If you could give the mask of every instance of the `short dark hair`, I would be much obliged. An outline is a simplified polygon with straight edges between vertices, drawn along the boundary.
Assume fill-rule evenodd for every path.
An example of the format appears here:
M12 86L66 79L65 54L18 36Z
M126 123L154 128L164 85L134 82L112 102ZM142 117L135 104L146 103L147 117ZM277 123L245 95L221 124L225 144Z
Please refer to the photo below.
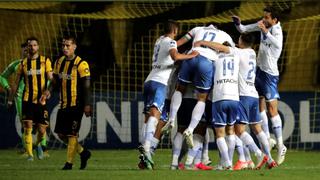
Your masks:
M167 34L171 33L175 28L178 28L178 23L176 21L169 19L164 25L164 33Z
M264 8L263 11L270 13L272 19L278 18L277 19L279 22L280 18L280 11L278 10L279 9L273 6L268 6Z
M63 35L63 40L68 40L73 41L73 44L77 44L77 41L75 37L74 36L66 35L64 37Z
M29 45L27 44L29 43L25 42L21 44L20 47L23 48L27 47Z
M39 45L39 41L36 37L32 36L30 38L29 36L26 40L27 45L29 42L30 41L36 41Z
M251 33L242 33L240 37L245 46L249 47L253 46L254 42L255 42L255 38L253 34Z

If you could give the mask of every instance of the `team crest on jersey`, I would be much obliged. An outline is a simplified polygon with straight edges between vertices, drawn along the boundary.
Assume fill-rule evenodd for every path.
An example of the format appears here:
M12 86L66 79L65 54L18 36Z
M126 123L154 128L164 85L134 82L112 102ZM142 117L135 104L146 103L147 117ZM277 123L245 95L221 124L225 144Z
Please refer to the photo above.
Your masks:
M89 74L89 68L85 68L84 72L87 74Z

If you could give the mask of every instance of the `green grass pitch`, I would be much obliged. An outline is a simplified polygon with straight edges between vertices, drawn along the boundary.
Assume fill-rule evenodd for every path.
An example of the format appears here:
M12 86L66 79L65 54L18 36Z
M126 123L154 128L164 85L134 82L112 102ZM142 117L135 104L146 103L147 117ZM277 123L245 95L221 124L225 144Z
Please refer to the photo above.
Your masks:
M38 179L45 180L51 180L49 179L59 180L68 179L66 180L79 179L87 180L96 179L104 179L111 180L115 179L132 180L149 180L158 179L164 180L179 179L184 180L195 179L199 180L206 179L236 179L240 180L244 179L248 180L253 179L283 179L303 179L307 180L312 179L320 179L320 152L312 151L307 152L301 151L288 151L285 163L279 167L271 170L264 169L260 170L226 171L175 171L169 170L169 165L171 161L171 154L170 150L164 149L158 149L154 160L156 164L156 169L152 171L142 170L138 170L137 166L138 158L138 152L135 150L92 150L92 157L89 161L88 166L86 170L79 170L79 157L77 154L73 170L67 171L60 170L64 164L66 156L66 150L50 150L50 158L42 160L35 159L33 162L27 162L25 158L18 154L16 150L0 150L0 179L8 180L13 179L25 179L34 180ZM213 164L217 163L217 151L210 151L210 156L213 160Z

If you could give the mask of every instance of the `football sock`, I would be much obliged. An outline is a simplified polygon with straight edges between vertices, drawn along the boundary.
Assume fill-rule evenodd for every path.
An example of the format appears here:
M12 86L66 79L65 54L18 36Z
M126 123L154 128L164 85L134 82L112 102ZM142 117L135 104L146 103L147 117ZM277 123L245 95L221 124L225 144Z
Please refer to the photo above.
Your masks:
M173 141L173 145L172 154L173 154L172 159L172 163L170 163L174 166L178 166L178 161L181 150L182 145L183 141L183 137L181 133L179 132L177 132L175 136Z
M69 137L68 138L67 154L67 162L71 164L73 164L73 159L74 161L75 154L77 150L77 146L78 142L77 141L77 137L73 136Z
M229 158L228 151L228 147L224 137L220 137L216 139L216 142L220 153L220 157L221 161L220 161L222 166L231 166L232 164L230 159Z
M279 114L271 118L272 126L275 137L276 137L277 145L279 149L283 146L282 131L282 122Z
M253 139L247 132L243 132L240 137L240 138L244 144L250 151L251 152L255 154L257 156L261 156L262 154L261 150L258 147L255 143Z
M272 157L270 152L269 143L267 138L264 132L265 131L261 131L261 132L256 135L256 136L259 141L261 145L261 148L266 155L268 156L268 160L272 160Z
M201 101L198 101L194 108L192 112L191 121L188 127L188 128L192 133L193 131L197 126L202 117L205 110L205 102Z
M148 119L148 122L146 124L146 130L145 137L145 141L143 146L144 146L145 151L150 152L151 142L152 138L153 139L156 128L157 123L158 121L156 117L152 116L151 115Z
M243 162L247 161L246 160L244 153L243 144L243 143L238 136L235 136L236 140L235 143L236 141L235 146L235 148L238 154L238 159Z
M266 111L265 110L261 112L260 111L260 116L262 120L261 124L262 126L262 128L266 135L269 140L270 136L270 135L268 123L268 119Z
M234 134L230 135L227 135L226 137L226 141L228 148L228 153L229 159L232 163L234 151L235 150L236 138Z
M169 117L169 121L174 121L174 120L177 115L177 113L182 101L182 94L181 92L176 90L173 95L171 99L170 110Z
M32 142L32 128L24 128L25 136L24 135L25 140L23 141L25 141L25 145L26 151L29 156L33 156L33 151L32 153L33 148L32 145L33 147Z

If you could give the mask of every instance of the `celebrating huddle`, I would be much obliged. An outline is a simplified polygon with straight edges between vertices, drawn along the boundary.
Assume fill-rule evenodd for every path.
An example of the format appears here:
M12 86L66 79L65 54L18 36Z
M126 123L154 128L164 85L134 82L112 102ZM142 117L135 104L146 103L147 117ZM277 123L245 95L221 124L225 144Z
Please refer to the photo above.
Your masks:
M184 165L184 169L213 169L207 165L211 162L208 156L208 135L207 128L214 128L215 140L219 151L220 159L215 169L224 170L238 170L250 168L260 169L265 165L270 169L282 164L287 150L283 143L282 136L282 122L277 109L277 102L280 97L277 88L279 77L277 62L281 54L283 37L278 14L274 8L268 6L264 11L263 19L254 24L242 25L239 17L233 16L233 21L237 29L241 34L236 48L230 35L212 25L194 28L178 41L174 40L178 32L178 24L173 21L168 21L165 25L165 34L156 41L154 51L152 69L144 84L145 120L143 131L143 140L139 146L140 156L139 169L154 169L153 156L161 135L169 131L175 124L177 119L178 129L173 141L173 145L171 169L178 169L182 167L181 160L183 139L185 139L188 149L187 157ZM278 153L275 161L272 157L270 151L272 140L269 133L268 124L268 118L265 108L265 104L272 123L272 128L275 135ZM248 32L261 31L261 36L258 57L252 48L254 42L254 36ZM188 54L180 54L176 49L192 39L192 48ZM259 142L260 149L255 143L250 134L244 131L248 123ZM233 166L233 155L236 148L238 159ZM251 159L250 152L257 157L256 166ZM175 92L171 93L172 86L175 86ZM183 61L177 65L176 61Z

